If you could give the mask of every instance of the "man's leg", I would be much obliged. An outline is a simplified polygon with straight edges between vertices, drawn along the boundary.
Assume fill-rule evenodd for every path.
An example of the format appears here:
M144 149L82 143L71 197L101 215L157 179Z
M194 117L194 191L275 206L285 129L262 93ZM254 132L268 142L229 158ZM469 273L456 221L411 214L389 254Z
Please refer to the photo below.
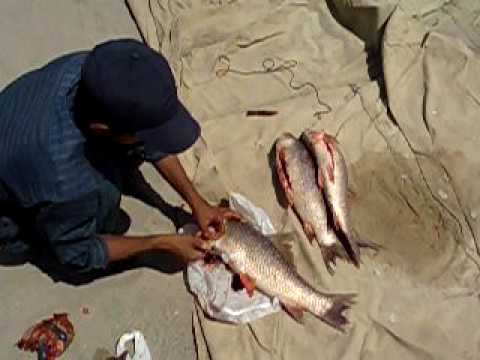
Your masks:
M127 213L120 208L121 200L121 184L117 182L115 184L100 175L98 179L99 197L99 210L97 216L97 230L99 233L106 234L121 235L127 232L131 224L131 220Z
M0 250L8 253L14 255L26 253L29 249L28 244L22 240L20 236L20 228L16 222L10 217L4 215L0 215Z
M130 166L131 162L123 153L126 152L121 148L116 149L108 148L91 142L87 148L87 157L95 170L98 189L99 203L99 207L97 215L97 232L100 234L105 234L122 235L127 231L130 225L130 219L126 213L120 208L121 194L124 193L124 168Z

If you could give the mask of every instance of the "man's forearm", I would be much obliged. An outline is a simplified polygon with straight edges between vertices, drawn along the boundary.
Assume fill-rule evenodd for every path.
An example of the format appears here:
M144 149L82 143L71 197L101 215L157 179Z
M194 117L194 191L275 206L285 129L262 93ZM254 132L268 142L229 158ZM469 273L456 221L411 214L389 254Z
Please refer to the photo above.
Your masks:
M145 252L156 250L167 250L169 242L169 235L147 236L128 236L106 235L102 235L100 236L106 244L108 255L108 263L126 259Z
M190 180L187 176L183 167L177 157L178 156L170 155L155 163L156 168L169 183L182 197L192 208L200 204L203 200L194 187Z

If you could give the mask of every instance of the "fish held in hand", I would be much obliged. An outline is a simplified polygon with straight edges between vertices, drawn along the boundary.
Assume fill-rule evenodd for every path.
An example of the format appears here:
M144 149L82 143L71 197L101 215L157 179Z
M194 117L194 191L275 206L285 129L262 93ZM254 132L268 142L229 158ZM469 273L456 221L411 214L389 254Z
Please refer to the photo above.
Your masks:
M336 329L344 331L348 321L344 313L354 302L354 294L327 294L318 291L308 284L297 272L292 262L288 260L269 238L265 236L248 222L230 219L225 221L225 232L222 237L212 242L212 251L220 255L229 268L235 273L240 274L240 279L249 294L253 293L254 289L258 289L266 295L279 300L285 310L297 321L301 321L304 311L308 311Z
M347 256L338 239L334 231L328 226L328 216L322 192L318 186L314 161L305 145L291 134L285 133L277 139L275 146L276 158L276 170L281 185L284 191L289 205L293 210L302 224L304 232L310 241L316 240L319 244L326 267L330 274L333 274L336 264L336 258L346 258Z

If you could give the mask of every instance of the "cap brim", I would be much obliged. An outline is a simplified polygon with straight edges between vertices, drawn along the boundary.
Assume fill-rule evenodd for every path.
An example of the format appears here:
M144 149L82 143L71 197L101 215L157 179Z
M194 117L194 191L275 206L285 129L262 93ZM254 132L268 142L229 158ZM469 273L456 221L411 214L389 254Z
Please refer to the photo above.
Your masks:
M200 126L179 101L177 110L174 116L169 120L163 124L152 129L143 130L136 133L137 137L144 143L144 148L147 160L156 160L168 155L181 153L193 145L200 135Z

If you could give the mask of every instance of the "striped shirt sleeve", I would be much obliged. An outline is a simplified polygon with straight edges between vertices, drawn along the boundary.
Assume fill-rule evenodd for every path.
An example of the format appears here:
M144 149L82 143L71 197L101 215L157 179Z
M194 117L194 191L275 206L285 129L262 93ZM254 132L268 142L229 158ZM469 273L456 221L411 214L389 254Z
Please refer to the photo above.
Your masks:
M102 269L106 268L108 259L106 245L102 239L97 235L97 223L96 219L97 205L97 197L95 193L90 193L72 201L61 203L52 203L42 208L36 217L35 224L37 233L46 240L61 264L71 267L74 271L83 272L98 269Z

